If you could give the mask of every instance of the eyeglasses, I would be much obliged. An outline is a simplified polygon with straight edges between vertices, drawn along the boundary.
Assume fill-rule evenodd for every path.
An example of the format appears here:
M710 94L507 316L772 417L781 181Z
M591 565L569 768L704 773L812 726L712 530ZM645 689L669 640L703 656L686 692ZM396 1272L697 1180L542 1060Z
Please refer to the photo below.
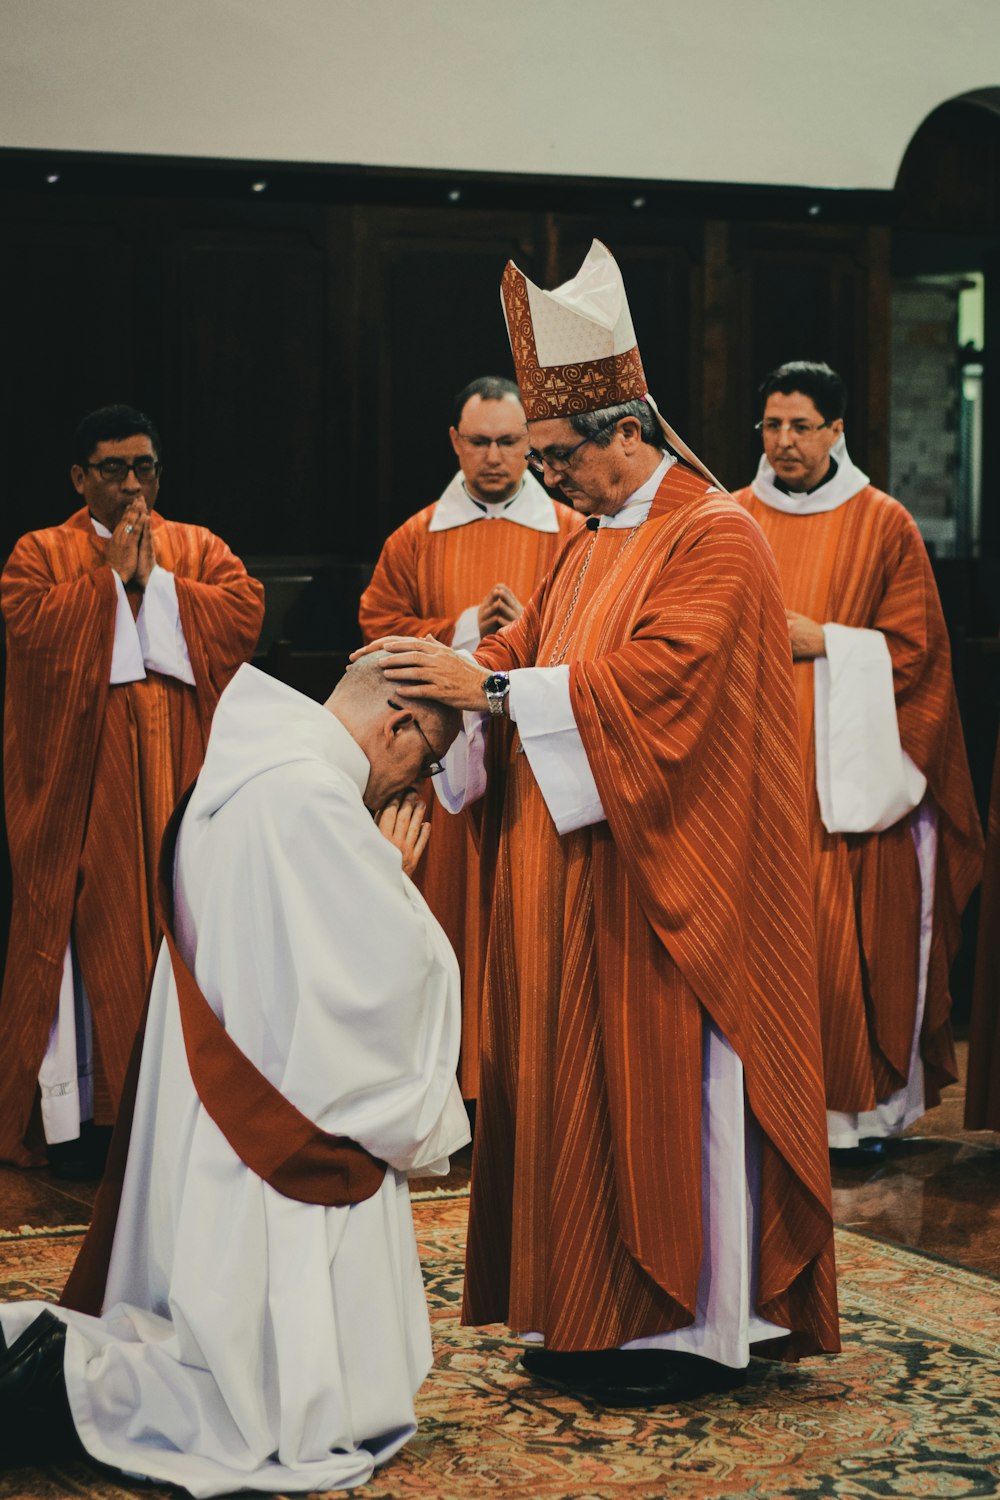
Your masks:
M543 453L529 447L526 457L528 464L535 473L541 474L545 465L556 471L565 471L569 469L573 457L586 445L603 432L614 426L623 419L619 417L603 424L593 433L571 448L562 450L549 448Z
M805 437L831 425L831 421L825 421L815 424L799 419L783 422L775 418L759 420L755 425L755 431L764 433L770 436L779 436L786 426L794 437Z
M495 444L501 452L509 452L522 446L526 441L526 434L514 435L504 435L496 438L478 434L464 434L456 429L456 435L469 446L475 450L486 452Z
M422 768L422 776L429 777L434 777L443 773L444 768L438 757L438 753L430 742L415 715L412 714L412 710L404 710L403 706L392 700L387 700L389 707L397 711L405 711L411 714L410 720L417 729L428 748L431 758L425 762Z
M141 456L131 463L121 458L106 458L96 462L89 462L81 466L85 469L97 469L103 481L109 483L123 483L131 470L135 475L136 481L140 484L149 483L159 475L161 468L159 461L149 456Z

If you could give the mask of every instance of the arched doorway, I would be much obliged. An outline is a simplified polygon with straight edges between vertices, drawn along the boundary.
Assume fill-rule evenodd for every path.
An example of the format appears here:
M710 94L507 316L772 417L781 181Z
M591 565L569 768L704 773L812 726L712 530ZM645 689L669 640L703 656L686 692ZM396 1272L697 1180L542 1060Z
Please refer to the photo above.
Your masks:
M896 180L893 249L891 473L894 492L907 498L937 558L1000 557L1000 459L983 441L983 431L996 431L1000 417L1000 137L1000 86L978 90L942 104L919 126L905 153Z
M1000 86L980 89L941 104L918 127L904 155L896 181L892 251L890 429L890 488L912 509L930 548L951 636L956 681L971 766L981 812L985 813L1000 710L1000 458L993 435L1000 429ZM974 898L963 924L965 942L953 975L957 1021L964 1018L970 992L977 902Z

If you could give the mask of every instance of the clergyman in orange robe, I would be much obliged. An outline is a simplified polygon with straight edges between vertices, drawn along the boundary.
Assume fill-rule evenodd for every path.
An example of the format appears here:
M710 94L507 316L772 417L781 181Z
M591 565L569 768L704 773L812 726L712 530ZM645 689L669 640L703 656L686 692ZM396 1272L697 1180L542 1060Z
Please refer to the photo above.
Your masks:
M463 1320L504 1323L536 1344L521 1356L528 1373L614 1406L673 1401L738 1384L752 1351L786 1359L840 1347L804 805L785 619L775 566L758 528L711 481L689 450L652 413L618 268L597 242L576 279L546 294L509 264L503 284L507 320L536 463L587 518L517 620L480 644L475 667L431 640L386 640L398 693L426 693L468 711L488 709L457 742L435 787L452 807L483 788L482 738L501 716L516 723L504 805L483 1011L483 1042Z
M517 617L540 578L548 571L567 536L581 524L571 508L554 502L527 469L525 418L515 383L489 375L472 382L456 398L455 421L449 434L461 467L438 500L411 517L387 539L369 586L361 598L360 625L366 643L387 634L432 635L456 649L474 649L481 639ZM443 816L435 818L428 850L416 881L457 952L463 981L463 1029L459 1076L463 1097L474 1101L478 1094L480 998L492 888L502 772L507 749L498 734L493 750L495 800L490 824Z
M154 877L159 840L175 801L200 768L214 705L233 673L253 652L263 617L263 590L223 542L204 528L166 520L154 511L159 482L159 440L148 418L126 406L93 412L78 427L71 478L85 506L61 525L22 536L11 553L0 586L8 653L4 755L6 807L14 891L10 944L0 1007L0 1158L25 1166L42 1161L45 1141L55 1148L79 1139L82 1123L113 1123L155 948Z
M950 1018L949 970L958 945L960 915L979 877L982 843L952 677L948 637L930 564L916 524L902 505L870 484L849 458L843 433L844 387L827 365L797 362L772 371L762 385L764 455L754 483L736 496L760 524L776 556L788 615L809 815L830 1147L837 1150L884 1152L884 1140L904 1129L938 1101L941 1087L956 1077Z

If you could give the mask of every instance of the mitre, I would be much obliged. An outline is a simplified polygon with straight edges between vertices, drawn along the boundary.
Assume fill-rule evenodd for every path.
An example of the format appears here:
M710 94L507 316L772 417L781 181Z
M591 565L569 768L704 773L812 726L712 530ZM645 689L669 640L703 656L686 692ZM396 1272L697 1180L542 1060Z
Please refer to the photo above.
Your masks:
M550 292L538 287L510 260L501 282L501 298L514 360L516 378L528 421L570 417L574 414L598 410L641 398L647 400L657 416L669 444L683 458L718 486L718 481L666 423L649 395L620 268L607 247L595 239L577 275Z

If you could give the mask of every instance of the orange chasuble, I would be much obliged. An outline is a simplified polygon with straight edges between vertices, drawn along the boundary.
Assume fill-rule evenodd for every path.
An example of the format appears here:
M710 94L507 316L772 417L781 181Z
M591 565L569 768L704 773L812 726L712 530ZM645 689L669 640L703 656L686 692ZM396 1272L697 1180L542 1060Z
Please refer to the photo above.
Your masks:
M998 737L989 810L985 865L979 919L978 941L969 1045L965 1116L965 1128L1000 1130L1000 741Z
M921 1041L927 1108L939 1102L941 1087L956 1078L950 1019L949 970L959 944L961 913L979 877L982 843L953 682L948 637L930 564L916 524L902 505L870 485L833 510L807 515L789 515L765 504L747 487L734 497L756 518L776 554L785 605L815 621L883 632L891 657L901 746L927 779L939 818L932 935ZM917 1008L921 894L920 871L907 817L885 831L862 834L828 833L821 820L816 783L813 661L793 664L809 815L827 1098L829 1109L853 1113L870 1110L906 1083Z
M541 1332L549 1349L602 1349L692 1324L703 1255L703 1033L709 1017L743 1063L747 1104L760 1131L758 1307L761 1316L792 1331L757 1348L786 1358L839 1347L831 1210L804 808L786 625L773 558L745 513L678 462L666 473L647 520L633 529L582 530L572 539L518 621L481 644L476 658L496 671L569 662L572 707L607 819L560 837L515 737L505 798L484 999L480 1107L475 1142L463 1320Z
M196 686L149 671L144 681L109 686L118 595L113 571L103 563L107 541L97 535L85 508L61 526L23 536L10 556L0 587L8 650L4 755L6 807L14 889L10 944L0 1010L0 1158L27 1166L41 1160L41 1132L29 1126L70 940L93 1016L97 1121L114 1119L155 950L155 874L159 842L176 799L200 769L212 714L229 677L251 656L263 618L263 590L221 540L203 528L152 516L157 562L175 576L179 614ZM136 614L142 594L129 588L127 596Z
M428 530L437 502L408 519L386 542L370 584L361 599L360 624L365 643L389 634L432 636L450 645L460 613L481 601L496 582L506 583L524 604L555 559L566 538L581 526L581 519L567 506L550 501L559 530L543 533L499 516L433 532ZM481 991L501 798L491 805L491 818L480 823L478 808L472 818L448 816L435 808L434 792L427 786L422 793L434 828L415 881L454 947L462 973L462 1041L458 1077L464 1099L478 1098ZM499 790L508 747L501 744L502 733L491 737L490 772Z

